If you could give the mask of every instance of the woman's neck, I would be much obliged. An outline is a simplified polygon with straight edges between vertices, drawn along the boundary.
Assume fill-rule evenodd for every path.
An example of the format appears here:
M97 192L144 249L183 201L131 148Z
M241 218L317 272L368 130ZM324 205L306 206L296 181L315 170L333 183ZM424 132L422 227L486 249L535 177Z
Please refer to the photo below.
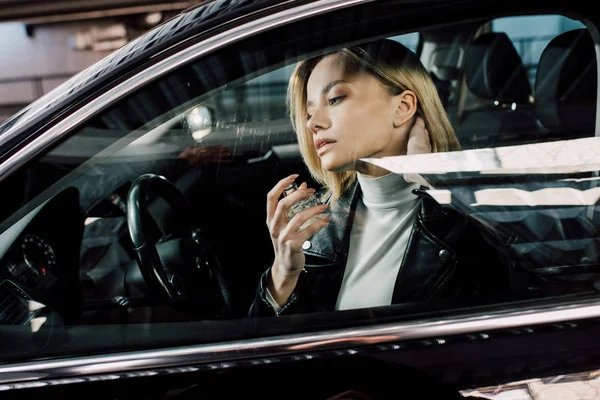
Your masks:
M413 201L417 200L418 197L411 191L419 187L419 185L414 183L408 183L402 175L390 173L375 178L369 177L361 173L357 173L358 181L361 187L363 203L369 208L394 208Z
M372 178L378 178L387 175L391 173L390 171L383 168L370 163L358 160L356 163L356 169L357 173L362 175L363 177L371 179Z

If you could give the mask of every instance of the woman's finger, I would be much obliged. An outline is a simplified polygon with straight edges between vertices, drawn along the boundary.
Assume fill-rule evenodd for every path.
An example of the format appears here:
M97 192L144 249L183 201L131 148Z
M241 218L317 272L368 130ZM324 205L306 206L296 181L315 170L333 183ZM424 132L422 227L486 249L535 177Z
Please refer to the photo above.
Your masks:
M297 232L303 224L311 218L324 212L328 208L327 204L311 207L296 214L289 222L285 229L291 232Z
M288 221L287 216L290 208L297 202L315 193L315 189L309 188L307 189L299 189L284 198L278 202L275 212L271 221L271 226L282 225L280 226L287 225Z
M416 121L410 131L409 136L407 147L407 154L409 155L431 153L431 146L429 137L429 133L425 125L424 121L421 117L417 117Z
M297 234L297 240L300 246L307 240L328 225L331 220L331 216L326 216L318 220L302 230Z
M269 226L273 218L279 202L279 199L285 188L291 184L300 174L293 174L281 180L271 189L267 195L267 223Z
M431 153L432 149L428 130L426 127L425 122L422 117L417 117L413 126L410 132L407 147L407 155L426 154ZM411 174L404 174L404 179L408 182L417 183L424 186L430 186L419 173L413 173Z

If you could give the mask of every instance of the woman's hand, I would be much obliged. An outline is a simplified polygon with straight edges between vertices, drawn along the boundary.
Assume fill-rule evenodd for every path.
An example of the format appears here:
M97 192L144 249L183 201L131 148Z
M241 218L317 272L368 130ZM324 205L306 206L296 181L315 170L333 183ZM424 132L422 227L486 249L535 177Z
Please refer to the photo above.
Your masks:
M300 175L294 174L278 182L267 195L267 223L274 249L275 258L271 271L271 276L267 287L275 300L279 305L285 304L296 286L297 280L304 267L305 257L302 248L304 242L329 223L330 218L325 218L318 220L300 231L301 226L312 217L322 213L326 210L327 205L315 206L302 211L295 215L288 222L287 217L290 207L297 202L313 194L316 190L307 188L306 183L302 183L296 191L280 200L279 199L286 187L292 183Z
M431 153L432 149L428 130L425 125L424 121L421 117L417 117L409 135L407 147L407 155L411 155ZM429 184L423 179L421 175L416 173L414 174L404 174L404 179L408 182L418 183L425 186L429 186Z
M231 152L227 147L220 145L215 146L210 146L206 147L202 146L194 146L185 149L178 157L187 161L191 166L205 165L219 163L228 163L233 161Z
M430 141L429 133L425 125L424 121L421 117L417 117L413 126L410 131L409 136L407 147L407 155L431 153L432 149Z

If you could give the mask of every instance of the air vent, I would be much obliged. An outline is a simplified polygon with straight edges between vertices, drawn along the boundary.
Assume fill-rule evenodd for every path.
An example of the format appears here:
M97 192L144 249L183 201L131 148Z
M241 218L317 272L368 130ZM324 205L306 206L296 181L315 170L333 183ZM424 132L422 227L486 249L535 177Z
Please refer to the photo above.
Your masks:
M13 283L9 281L3 281L0 285L0 325L22 325L28 322L31 317L28 304L30 299L29 296Z

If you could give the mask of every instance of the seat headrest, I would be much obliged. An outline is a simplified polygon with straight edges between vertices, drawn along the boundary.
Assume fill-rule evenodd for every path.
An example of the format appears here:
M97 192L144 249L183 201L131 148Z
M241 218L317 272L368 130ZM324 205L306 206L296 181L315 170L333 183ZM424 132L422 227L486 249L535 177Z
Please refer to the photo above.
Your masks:
M505 103L510 103L514 102L519 104L528 103L531 92L531 86L528 81L527 72L522 63L521 58L507 35L499 32L493 32L480 35L469 46L466 54L465 65L466 82L469 90L477 96Z
M587 29L583 28L563 33L551 40L542 53L536 74L535 93L536 113L541 124L551 131L587 132L591 133L595 131L597 93L597 63L593 40Z

